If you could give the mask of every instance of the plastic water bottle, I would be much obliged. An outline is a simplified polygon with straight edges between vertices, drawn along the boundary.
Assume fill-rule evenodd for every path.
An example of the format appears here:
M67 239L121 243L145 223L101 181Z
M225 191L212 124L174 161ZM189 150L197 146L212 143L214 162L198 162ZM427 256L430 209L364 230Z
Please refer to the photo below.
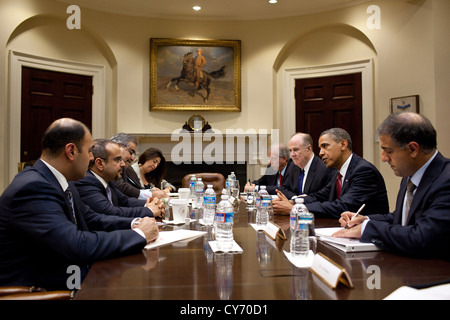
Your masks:
M194 175L192 175L189 182L190 194L189 199L190 197L191 202L193 202L195 197L195 190L196 176Z
M226 190L228 195L231 196L232 192L231 193L231 189L233 185L233 180L231 176L232 175L228 175L228 176L226 180Z
M298 256L303 257L307 255L309 251L309 226L312 221L311 215L308 210L304 204L304 198L297 198L294 206L291 210L291 216L295 215L295 223L294 228L291 232L290 253L294 256Z
M250 188L247 194L247 199L246 201L247 205L247 209L249 210L253 210L257 208L256 203L256 198L257 198L255 189L253 187L251 190Z
M213 185L208 185L206 190L204 194L204 205L203 216L203 220L206 225L213 225L214 219L216 212L216 195L213 189Z
M265 227L267 224L269 220L269 208L270 204L269 200L265 199L263 200L262 201L261 206L257 211L256 216L256 220L257 226L261 227Z
M233 208L229 200L229 195L222 195L222 199L217 206L216 210L215 229L215 233L218 250L230 251L233 245L234 238L233 235L233 218L234 220L233 212Z
M273 220L273 211L272 198L271 196L266 189L266 186L260 186L260 192L259 190L260 200L260 207L262 206L262 202L265 201L267 201L266 205L268 206L268 210L269 220Z
M202 182L202 178L198 178L195 184L195 199L193 203L193 209L201 209L203 206L204 190L205 192L204 183Z

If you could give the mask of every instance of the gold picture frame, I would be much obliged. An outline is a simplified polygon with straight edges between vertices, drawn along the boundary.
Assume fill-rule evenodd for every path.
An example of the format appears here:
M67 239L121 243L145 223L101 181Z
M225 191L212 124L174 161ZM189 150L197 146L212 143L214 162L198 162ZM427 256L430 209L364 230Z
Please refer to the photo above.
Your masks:
M150 111L214 111L241 112L241 81L240 58L241 45L240 40L191 40L160 38L150 38Z

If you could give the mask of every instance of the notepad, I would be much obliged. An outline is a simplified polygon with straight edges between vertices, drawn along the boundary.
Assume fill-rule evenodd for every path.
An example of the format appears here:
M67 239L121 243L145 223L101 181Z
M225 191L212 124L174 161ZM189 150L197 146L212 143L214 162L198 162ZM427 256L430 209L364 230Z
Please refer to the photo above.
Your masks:
M204 231L187 230L183 229L171 231L163 231L159 232L159 235L157 239L144 247L146 249L151 249L166 245L172 243L179 241L185 240L192 240L198 237L202 236L207 233Z
M339 230L344 229L339 227L337 228L316 228L315 231L316 235L320 241L322 241L336 248L345 252L353 252L376 251L383 250L372 243L367 243L361 242L357 239L339 238L332 237L332 235Z

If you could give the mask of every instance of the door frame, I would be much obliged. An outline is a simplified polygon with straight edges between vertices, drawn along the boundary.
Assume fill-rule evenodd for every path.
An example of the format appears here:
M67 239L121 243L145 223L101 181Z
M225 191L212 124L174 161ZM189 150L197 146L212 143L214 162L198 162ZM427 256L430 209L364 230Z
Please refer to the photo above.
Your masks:
M296 132L295 115L296 106L295 99L295 80L300 79L342 75L361 72L362 90L362 113L363 155L360 155L373 164L374 158L374 110L373 59L367 59L352 62L336 64L284 69L283 84L283 97L284 103L282 103L283 115L282 124L284 128L284 141L289 141L292 134Z
M9 140L9 177L11 181L17 173L17 165L20 161L21 125L21 99L22 77L22 68L23 66L60 72L92 76L93 91L92 102L92 136L104 137L106 133L105 112L105 68L104 66L38 56L21 52L9 50L9 86L8 90L9 94L9 131L10 135Z

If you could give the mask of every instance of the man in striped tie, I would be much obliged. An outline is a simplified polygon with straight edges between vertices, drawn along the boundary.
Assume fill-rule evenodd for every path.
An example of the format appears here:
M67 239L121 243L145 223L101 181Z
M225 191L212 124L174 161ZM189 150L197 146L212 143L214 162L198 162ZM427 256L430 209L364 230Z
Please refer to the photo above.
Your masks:
M405 112L392 114L377 129L381 147L381 160L388 163L396 175L403 178L397 198L395 211L388 214L361 215L351 220L355 213L349 212L343 213L340 221L342 226L348 224L348 228L334 235L340 237L356 238L363 242L371 242L384 249L393 252L415 257L426 258L442 258L450 261L450 159L444 157L437 149L437 134L431 122L425 116L415 113Z

